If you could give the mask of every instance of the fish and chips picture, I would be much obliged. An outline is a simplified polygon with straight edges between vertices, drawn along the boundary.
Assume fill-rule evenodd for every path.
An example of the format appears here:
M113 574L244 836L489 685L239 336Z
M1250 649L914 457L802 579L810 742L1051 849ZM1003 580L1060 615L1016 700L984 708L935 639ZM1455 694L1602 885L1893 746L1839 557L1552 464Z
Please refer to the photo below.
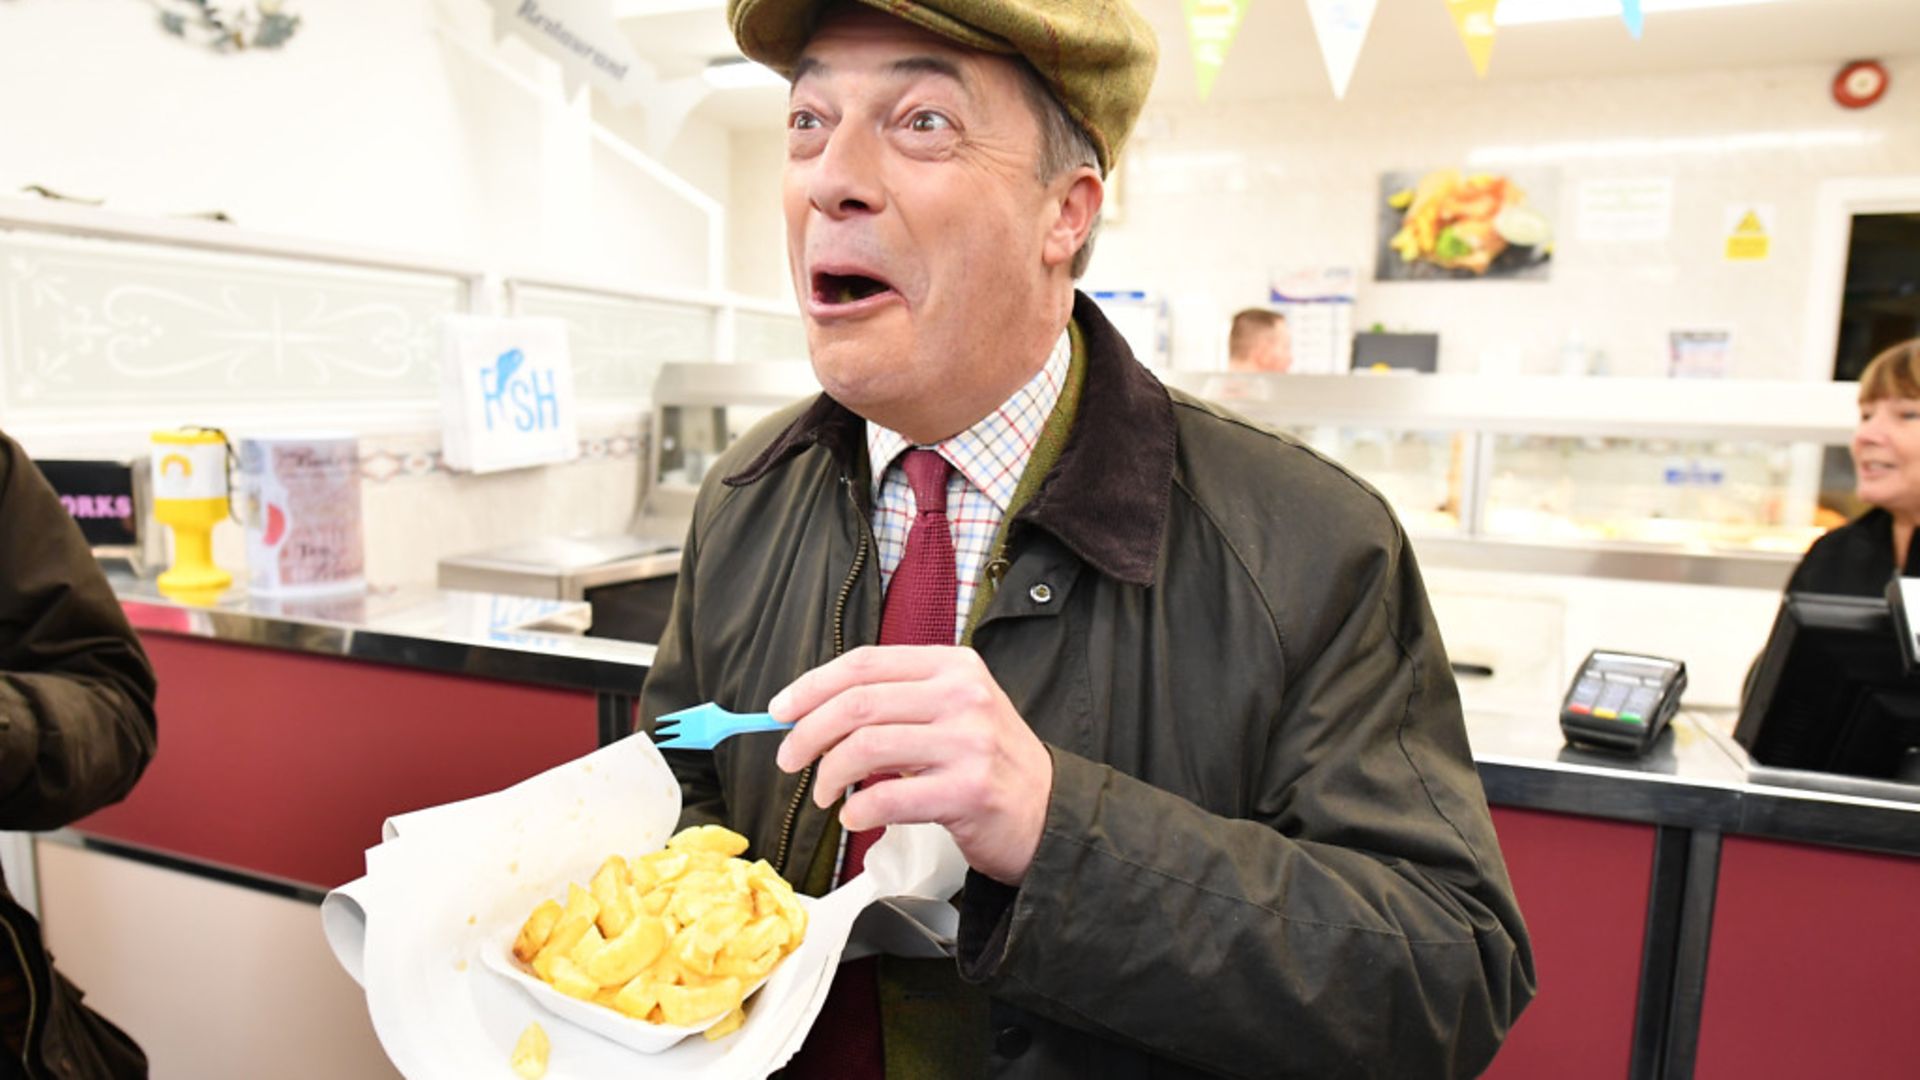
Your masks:
M1376 256L1376 280L1465 280L1511 278L1545 279L1552 252L1553 232L1550 220L1542 208L1542 188L1552 188L1549 177L1522 182L1511 175L1447 168L1423 172L1391 172L1382 176L1380 221L1381 243Z

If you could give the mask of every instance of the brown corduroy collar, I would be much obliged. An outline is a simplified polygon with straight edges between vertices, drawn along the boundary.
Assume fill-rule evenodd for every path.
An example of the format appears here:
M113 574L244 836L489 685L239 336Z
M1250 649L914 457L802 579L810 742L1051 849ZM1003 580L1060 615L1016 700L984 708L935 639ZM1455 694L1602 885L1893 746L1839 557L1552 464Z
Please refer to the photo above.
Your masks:
M1050 532L1078 556L1115 580L1143 586L1152 584L1163 544L1175 461L1175 420L1166 388L1133 358L1123 339L1088 297L1076 292L1073 315L1087 347L1087 377L1076 419L1057 464L1015 520ZM864 419L823 394L754 460L723 481L730 486L749 485L809 447L823 447L851 471L864 446Z

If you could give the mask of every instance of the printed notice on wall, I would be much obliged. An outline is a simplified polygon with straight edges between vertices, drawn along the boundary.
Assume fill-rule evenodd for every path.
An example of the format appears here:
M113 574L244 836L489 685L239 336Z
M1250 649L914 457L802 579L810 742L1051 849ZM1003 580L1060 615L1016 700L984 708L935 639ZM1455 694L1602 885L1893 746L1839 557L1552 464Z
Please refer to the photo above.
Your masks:
M1673 378L1722 378L1728 374L1731 356L1731 331L1721 328L1709 329L1676 329L1669 332L1670 361L1668 375Z
M1358 272L1354 267L1311 267L1273 273L1269 293L1270 307L1284 317L1292 361L1287 370L1297 373L1324 374L1344 373L1350 369Z
M1673 209L1674 183L1672 177L1629 177L1592 180L1581 183L1578 188L1576 214L1577 236L1584 243L1663 242L1670 235Z
M1727 205L1725 215L1725 259L1729 261L1756 261L1768 259L1770 253L1770 239L1776 228L1775 206L1769 204L1747 203L1732 203Z

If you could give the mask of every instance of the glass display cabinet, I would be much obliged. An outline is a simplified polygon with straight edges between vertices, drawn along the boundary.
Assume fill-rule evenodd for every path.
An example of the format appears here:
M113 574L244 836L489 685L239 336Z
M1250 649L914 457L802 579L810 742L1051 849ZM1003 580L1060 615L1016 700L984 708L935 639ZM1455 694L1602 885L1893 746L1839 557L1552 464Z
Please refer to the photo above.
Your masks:
M1418 375L1286 375L1178 372L1165 381L1266 425L1290 432L1367 480L1391 502L1430 565L1779 588L1810 541L1852 511L1850 473L1823 477L1822 461L1850 441L1856 415L1854 383Z
M1171 372L1164 380L1258 422L1293 434L1372 483L1396 509L1428 565L1778 589L1810 541L1852 510L1849 474L1823 478L1823 458L1846 447L1855 421L1855 384L1642 379L1417 375L1290 375ZM807 364L669 364L656 379L646 516L684 527L700 482L721 450L771 411L819 391Z

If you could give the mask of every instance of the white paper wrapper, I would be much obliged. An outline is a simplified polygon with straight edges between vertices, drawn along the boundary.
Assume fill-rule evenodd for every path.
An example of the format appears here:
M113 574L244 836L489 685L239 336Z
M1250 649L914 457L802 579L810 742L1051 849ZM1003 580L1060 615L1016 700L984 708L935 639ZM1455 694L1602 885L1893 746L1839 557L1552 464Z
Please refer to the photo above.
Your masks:
M497 793L396 817L383 830L386 841L367 852L367 875L329 894L322 906L323 928L342 965L364 985L376 1033L396 1067L411 1080L511 1077L509 1053L527 1023L539 1021L553 1043L548 1076L554 1080L628 1076L756 1078L770 1074L796 1052L822 1006L856 919L874 900L893 896L941 901L960 890L966 867L950 837L939 826L894 826L869 853L864 874L811 905L807 937L751 999L742 1029L711 1043L697 1035L656 1053L640 1053L549 1010L485 960L484 951L501 949L540 900L563 897L568 881L585 883L609 853L633 855L663 847L679 815L679 791L663 759L645 736L634 736ZM908 902L897 907L937 913L939 906ZM920 933L930 941L951 929L937 927ZM606 1009L605 1022L634 1023Z

